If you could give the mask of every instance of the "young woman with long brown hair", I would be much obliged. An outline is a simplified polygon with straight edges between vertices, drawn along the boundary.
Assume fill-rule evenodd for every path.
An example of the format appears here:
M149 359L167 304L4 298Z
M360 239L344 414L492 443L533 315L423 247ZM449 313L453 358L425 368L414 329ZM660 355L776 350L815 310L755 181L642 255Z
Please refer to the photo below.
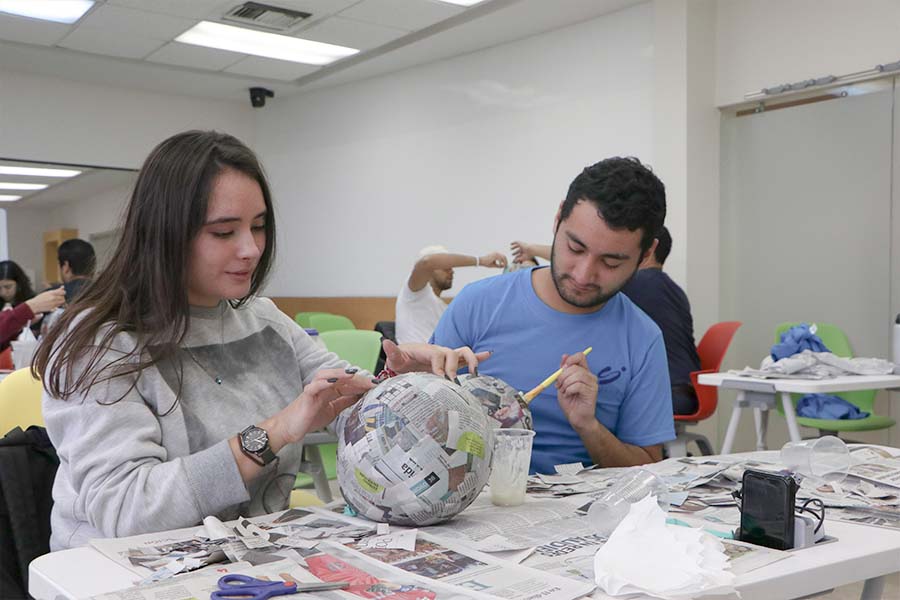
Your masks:
M43 416L61 461L54 486L51 547L55 550L85 544L89 538L123 536L195 525L209 514L226 519L284 509L300 460L305 433L324 427L374 385L372 378L321 349L269 300L256 296L272 265L275 243L275 220L268 184L255 155L235 137L214 132L192 131L173 136L153 150L138 175L114 258L57 322L39 348L34 367L44 381ZM473 367L487 355L420 344L397 346L385 342L389 367L398 372L422 370L453 374L462 361Z

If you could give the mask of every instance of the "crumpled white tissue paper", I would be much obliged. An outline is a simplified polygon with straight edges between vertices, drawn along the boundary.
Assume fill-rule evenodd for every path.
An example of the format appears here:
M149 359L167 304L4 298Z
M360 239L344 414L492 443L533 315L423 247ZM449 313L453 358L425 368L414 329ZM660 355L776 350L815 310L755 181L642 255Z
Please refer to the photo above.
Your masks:
M594 560L595 582L606 593L613 596L640 593L648 594L666 600L680 600L708 594L734 594L733 582L735 577L730 568L722 543L712 535L697 529L666 524L666 516L653 496L648 496L631 506L628 514L596 554Z

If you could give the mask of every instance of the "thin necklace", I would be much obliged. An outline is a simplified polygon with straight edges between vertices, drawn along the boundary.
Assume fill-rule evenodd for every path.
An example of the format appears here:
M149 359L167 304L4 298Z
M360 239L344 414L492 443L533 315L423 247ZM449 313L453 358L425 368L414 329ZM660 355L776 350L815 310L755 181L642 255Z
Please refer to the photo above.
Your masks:
M223 378L217 374L214 374L208 370L204 364L199 361L192 351L190 347L185 346L184 348L192 360L218 385L222 385L223 381ZM224 325L225 307L223 306L220 317L220 342L219 346L220 366L224 365L224 359L225 355L224 346Z

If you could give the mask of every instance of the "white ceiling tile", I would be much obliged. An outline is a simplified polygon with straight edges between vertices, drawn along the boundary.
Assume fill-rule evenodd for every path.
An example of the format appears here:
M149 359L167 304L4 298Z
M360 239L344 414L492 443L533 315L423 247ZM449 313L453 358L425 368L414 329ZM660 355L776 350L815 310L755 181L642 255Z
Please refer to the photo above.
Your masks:
M0 39L16 42L51 46L61 39L73 28L69 25L40 20L17 17L9 15L0 15Z
M148 61L178 66L216 71L220 71L247 56L245 54L175 42L170 42L155 52L146 57Z
M107 4L131 8L178 17L196 19L217 18L232 7L242 3L242 0L107 0Z
M111 31L115 31L119 33L168 41L189 29L197 22L193 19L177 17L117 6L107 5L101 5L80 21L77 27L86 27Z
M56 45L66 48L110 56L137 59L143 58L163 45L163 41L112 31L91 28L80 26Z
M365 50L375 48L409 33L408 31L340 17L330 17L295 35L300 38Z
M363 1L341 12L340 16L385 26L414 31L427 27L463 12L464 8L427 0L363 0Z
M250 56L225 69L225 72L257 77L286 81L290 81L317 71L319 67L286 61L261 57Z

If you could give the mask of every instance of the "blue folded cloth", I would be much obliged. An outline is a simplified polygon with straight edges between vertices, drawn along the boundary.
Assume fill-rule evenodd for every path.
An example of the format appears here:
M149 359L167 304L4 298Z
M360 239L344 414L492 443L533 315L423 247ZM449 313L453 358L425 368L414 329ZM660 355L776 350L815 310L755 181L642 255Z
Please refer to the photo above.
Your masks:
M771 355L773 360L777 361L783 358L788 357L808 349L814 352L830 352L819 337L810 331L810 326L805 323L801 323L782 333L780 337L780 343L774 345L771 349Z
M823 394L809 394L802 397L796 405L797 416L820 419L844 419L853 420L866 418L871 414L861 410L856 406L838 396Z

